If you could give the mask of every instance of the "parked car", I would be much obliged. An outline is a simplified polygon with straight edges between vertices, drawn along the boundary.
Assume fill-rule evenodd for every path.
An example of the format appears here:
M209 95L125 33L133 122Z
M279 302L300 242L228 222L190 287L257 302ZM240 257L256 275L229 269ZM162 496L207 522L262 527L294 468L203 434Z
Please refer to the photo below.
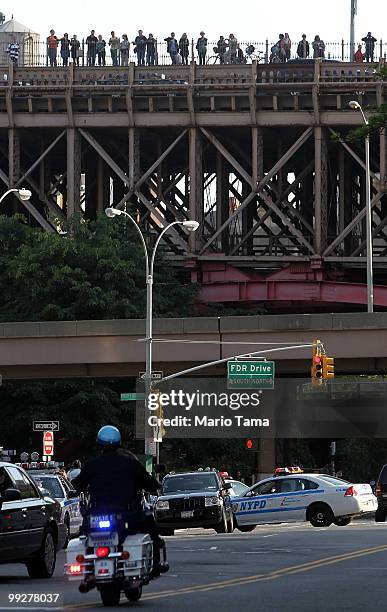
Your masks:
M214 528L217 533L233 532L234 527L230 496L231 484L225 482L216 470L168 474L164 477L160 494L157 499L154 512L156 521L159 526L161 535L173 535L175 529L193 527Z
M57 551L63 547L66 537L66 528L62 520L62 514L60 504L43 493L23 468L7 462L0 462L0 563L24 563L31 578L47 578L52 576L55 568Z
M67 533L66 535L65 548L71 537L75 537L79 535L79 531L82 524L83 518L80 511L80 500L79 495L69 480L58 474L41 470L27 470L37 484L39 488L45 491L51 497L59 502L62 510L61 520L65 524Z
M232 500L233 511L237 526L240 531L252 531L257 524L302 521L308 521L315 527L326 527L333 524L340 526L345 526L349 524L354 516L375 512L377 505L377 501L369 484L364 483L354 484L338 478L324 474L297 473L284 476L275 476L262 480L246 491L243 496Z
M377 499L377 508L375 514L375 522L385 522L387 515L387 465L384 465L381 470L375 484L374 489L375 495Z
M229 493L230 497L239 497L243 495L249 488L248 485L236 480L228 478L225 478L224 481L226 484L230 484L231 488L229 489Z

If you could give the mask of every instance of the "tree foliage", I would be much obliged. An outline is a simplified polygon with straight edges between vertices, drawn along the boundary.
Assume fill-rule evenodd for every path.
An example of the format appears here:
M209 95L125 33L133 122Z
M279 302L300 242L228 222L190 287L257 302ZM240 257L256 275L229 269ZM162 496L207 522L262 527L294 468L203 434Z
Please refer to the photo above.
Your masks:
M28 226L22 217L0 217L0 321L27 321L98 319L121 318L141 318L145 316L146 299L144 254L137 235L131 226L121 218L110 220L101 215L94 221L84 222L76 219L70 224L66 235L49 234ZM180 278L159 252L157 258L154 283L154 316L187 316L195 314L194 301L196 290L188 281Z
M56 436L56 445L55 452L56 458L68 460L78 456L87 457L94 451L96 435L99 428L107 423L118 426L126 443L132 439L134 426L134 413L129 404L120 402L119 395L108 381L78 380L67 380L63 381L35 381L20 383L7 382L0 389L1 417L2 421L0 441L0 446L17 449L18 453L25 449L29 452L36 450L41 453L41 433L33 433L33 420L55 420L60 422L60 430Z

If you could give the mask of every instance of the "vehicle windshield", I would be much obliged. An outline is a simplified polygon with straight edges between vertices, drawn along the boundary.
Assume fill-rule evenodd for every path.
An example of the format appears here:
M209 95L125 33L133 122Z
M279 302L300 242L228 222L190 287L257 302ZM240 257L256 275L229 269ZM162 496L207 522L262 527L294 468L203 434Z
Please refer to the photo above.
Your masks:
M162 494L186 491L215 491L218 487L217 479L214 473L202 473L197 475L181 475L166 477L163 482L162 490Z
M345 484L347 485L351 484L350 482L343 479L331 476L325 475L321 476L319 476L319 479L321 479L331 484L336 486L341 484Z
M54 498L64 498L64 494L61 486L57 479L58 478L47 476L39 476L35 478L39 485L41 484L42 488L46 489Z

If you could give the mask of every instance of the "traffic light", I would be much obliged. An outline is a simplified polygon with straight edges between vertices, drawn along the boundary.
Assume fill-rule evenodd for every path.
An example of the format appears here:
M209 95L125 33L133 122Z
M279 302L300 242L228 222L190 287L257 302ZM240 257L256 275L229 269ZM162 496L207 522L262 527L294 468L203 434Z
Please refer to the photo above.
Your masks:
M322 359L323 379L328 379L326 380L332 379L335 377L334 368L334 358L331 358L324 355Z
M322 384L323 380L323 361L324 357L317 354L313 356L312 361L311 373L312 385L317 386Z
M255 451L256 453L259 449L259 441L256 439L250 439L250 438L245 440L245 446L246 450Z

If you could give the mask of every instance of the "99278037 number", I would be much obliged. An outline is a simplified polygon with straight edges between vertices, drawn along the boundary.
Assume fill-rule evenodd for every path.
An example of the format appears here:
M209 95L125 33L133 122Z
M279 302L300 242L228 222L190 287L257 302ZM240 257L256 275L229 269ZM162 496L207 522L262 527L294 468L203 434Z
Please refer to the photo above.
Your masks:
M58 593L29 593L23 592L19 593L15 592L16 593L9 593L7 596L7 603L12 605L16 605L15 604L27 607L32 604L55 604L59 602L60 594Z

